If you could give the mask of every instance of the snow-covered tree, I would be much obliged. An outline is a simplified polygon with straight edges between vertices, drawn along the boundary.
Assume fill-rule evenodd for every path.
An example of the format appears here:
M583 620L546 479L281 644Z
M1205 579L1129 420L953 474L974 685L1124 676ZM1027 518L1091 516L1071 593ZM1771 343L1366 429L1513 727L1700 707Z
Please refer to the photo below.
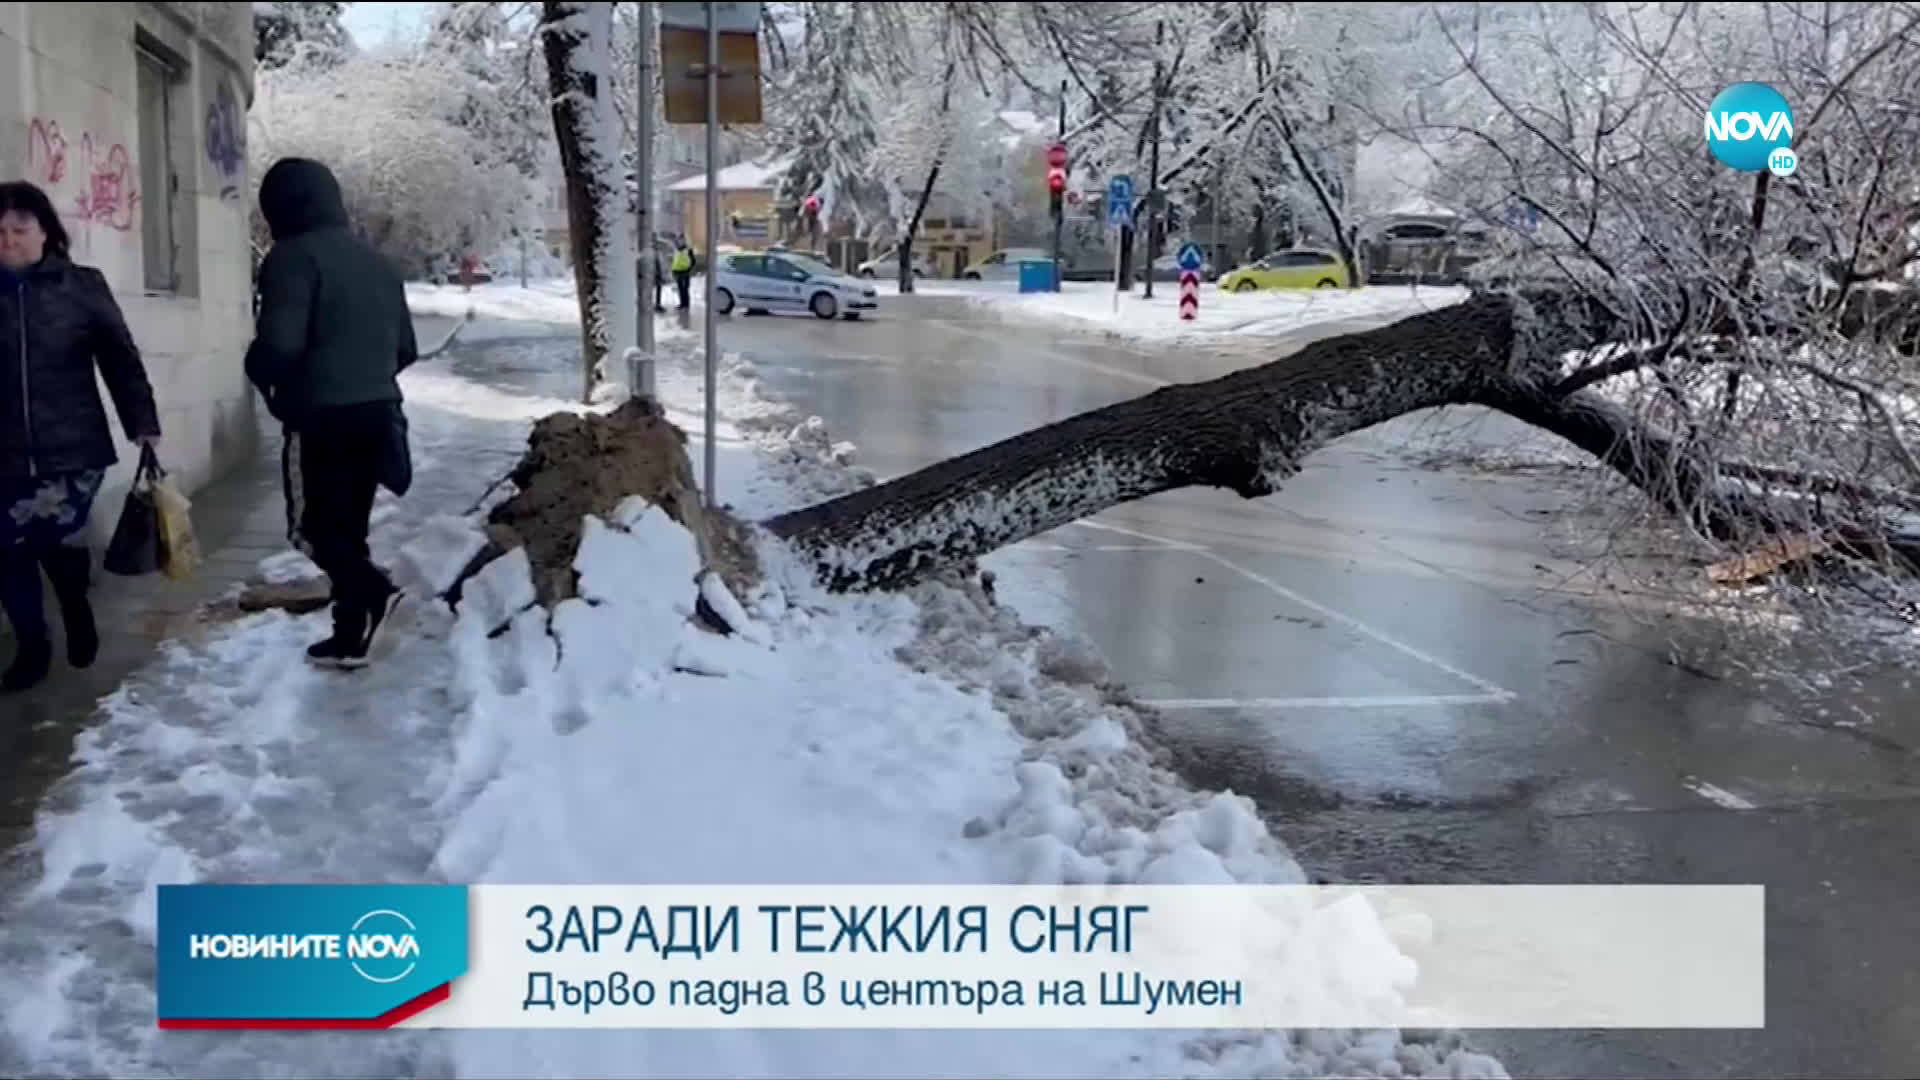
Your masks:
M637 343L638 312L633 241L628 223L627 169L623 166L620 121L613 98L617 90L612 74L613 4L546 1L543 6L540 25L554 129L567 182L570 239L582 321L585 374L584 397L589 400L606 376L605 365L610 357Z
M336 0L281 0L252 4L256 63L262 69L294 64L332 64L341 62L354 51L342 22L345 4Z
M820 199L819 218L824 225L843 219L859 235L869 235L886 210L884 189L871 174L879 133L877 113L878 88L902 72L896 51L898 14L891 5L843 0L798 4L797 24L781 23L769 68L772 90L768 95L767 136L770 146L794 156L776 191L776 205L784 230L797 229L802 206L809 195Z
M884 216L873 224L872 232L895 245L899 287L902 292L914 291L913 242L936 191L956 210L981 219L1008 202L1009 176L993 103L979 75L980 54L969 24L947 3L905 3L896 5L886 45L891 62L890 77L883 80L872 109L877 127L866 172L876 180L885 204ZM872 86L874 80L861 80L863 90Z
M396 265L413 274L428 273L443 260L472 252L492 253L522 218L535 192L502 145L474 121L468 107L487 98L488 88L454 56L439 49L385 56L355 56L338 63L292 63L261 71L249 120L249 147L256 183L273 161L284 156L306 156L326 163L339 177L353 226Z

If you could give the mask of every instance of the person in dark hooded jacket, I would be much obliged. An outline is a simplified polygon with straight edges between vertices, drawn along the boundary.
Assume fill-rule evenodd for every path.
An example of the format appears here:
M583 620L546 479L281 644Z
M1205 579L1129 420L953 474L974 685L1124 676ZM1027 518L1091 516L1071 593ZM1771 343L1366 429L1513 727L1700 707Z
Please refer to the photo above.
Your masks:
M309 660L327 667L358 667L365 664L402 593L372 560L368 543L371 509L378 486L403 496L411 483L411 466L399 373L417 360L417 345L400 277L383 257L351 234L339 185L326 165L302 158L277 160L264 176L258 202L274 240L259 269L257 328L245 360L246 373L284 429L283 466L289 539L327 574L332 587L333 635L308 649Z

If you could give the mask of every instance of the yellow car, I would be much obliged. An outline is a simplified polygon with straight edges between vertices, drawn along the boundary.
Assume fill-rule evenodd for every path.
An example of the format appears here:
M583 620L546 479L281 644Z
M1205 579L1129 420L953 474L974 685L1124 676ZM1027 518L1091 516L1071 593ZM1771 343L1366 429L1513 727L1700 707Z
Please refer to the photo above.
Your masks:
M1260 289L1276 289L1343 288L1351 284L1347 268L1337 253L1320 249L1299 248L1275 253L1252 264L1231 270L1219 279L1218 287L1224 291L1245 292Z

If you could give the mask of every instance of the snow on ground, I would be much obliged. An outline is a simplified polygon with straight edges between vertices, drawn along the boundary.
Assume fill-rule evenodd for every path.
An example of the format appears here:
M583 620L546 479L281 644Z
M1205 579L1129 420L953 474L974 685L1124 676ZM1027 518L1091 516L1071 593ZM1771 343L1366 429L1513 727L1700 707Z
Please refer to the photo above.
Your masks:
M473 285L470 290L458 285L441 285L408 281L406 288L409 307L417 315L463 318L471 312L478 317L576 326L580 318L575 286L571 279L557 279L531 283L525 288L509 282L497 281Z
M918 283L915 290L928 295L963 296L975 304L1006 317L1041 321L1133 340L1162 343L1221 335L1280 336L1312 324L1385 316L1402 317L1455 304L1465 299L1467 290L1448 287L1368 286L1357 290L1263 290L1247 293L1227 293L1211 285L1201 286L1196 319L1185 322L1178 317L1178 283L1155 283L1155 296L1149 301L1138 291L1120 296L1116 311L1111 283L1066 282L1061 293L1018 293L1015 283L941 281Z
M257 614L173 644L103 704L95 727L76 740L76 771L49 794L30 843L42 874L0 894L0 1001L0 1073L139 1076L740 1076L1505 1075L1455 1036L1387 1032L548 1031L349 1033L160 1033L152 1024L154 885L190 881L578 883L1302 882L1302 872L1242 797L1191 790L1158 765L1136 714L1101 688L1108 672L1084 644L1029 627L969 586L930 583L906 595L828 597L771 549L769 582L740 601L756 622L751 639L718 639L687 625L697 567L689 537L654 508L632 506L589 528L578 560L586 599L531 611L523 557L506 555L470 584L460 613L421 599L406 610L389 656L356 677L310 671L298 650L322 632L323 615ZM470 548L473 523L460 517L539 415L563 403L480 383L471 366L547 364L561 384L577 363L576 330L491 344L483 365L462 366L461 346L407 374L427 507L384 509L377 546L432 579ZM734 364L723 388L722 500L756 516L862 483L820 426L759 398L749 368ZM681 365L661 371L662 392L691 432L699 377ZM1365 964L1331 965L1329 978L1379 985L1394 974ZM498 310L538 310L542 299L501 289Z

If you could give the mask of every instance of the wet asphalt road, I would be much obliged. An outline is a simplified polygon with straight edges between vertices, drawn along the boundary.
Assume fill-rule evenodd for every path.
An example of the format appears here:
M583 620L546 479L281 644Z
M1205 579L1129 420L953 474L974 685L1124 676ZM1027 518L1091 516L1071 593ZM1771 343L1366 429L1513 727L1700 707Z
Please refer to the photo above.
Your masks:
M1580 567L1545 542L1547 526L1571 513L1562 474L1443 471L1410 463L1407 446L1451 423L1456 437L1501 444L1515 435L1492 417L1461 414L1402 419L1324 450L1282 493L1254 503L1216 491L1178 491L1119 508L995 556L988 565L1040 561L1060 571L1052 595L1002 594L1035 617L1089 636L1140 698L1160 704L1166 736L1194 781L1249 794L1309 870L1334 880L1404 883L1760 883L1769 887L1768 1027L1762 1031L1482 1032L1474 1038L1520 1077L1920 1076L1920 768L1920 698L1891 684L1875 694L1793 703L1670 662L1666 641L1702 632L1661 616L1594 603L1579 589ZM1275 340L1222 355L1170 349L1149 352L1048 329L999 323L948 298L889 300L881 317L853 324L774 316L723 321L722 348L749 356L772 394L820 417L884 478L1170 382L1204 379L1305 343Z

